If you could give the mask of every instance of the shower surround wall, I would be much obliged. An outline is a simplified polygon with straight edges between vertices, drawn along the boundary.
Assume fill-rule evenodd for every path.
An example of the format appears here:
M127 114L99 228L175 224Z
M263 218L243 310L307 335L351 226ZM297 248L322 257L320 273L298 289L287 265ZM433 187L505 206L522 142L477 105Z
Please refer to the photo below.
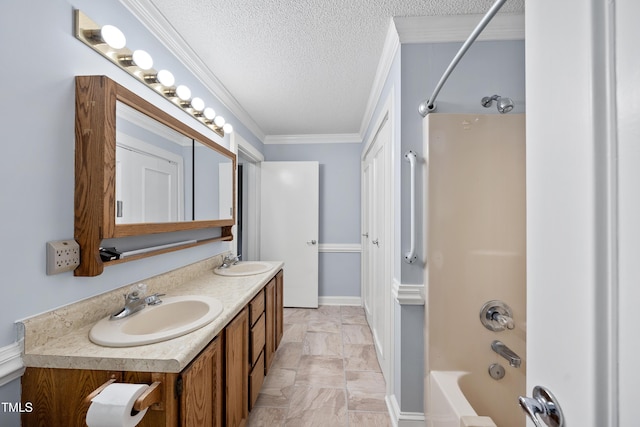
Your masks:
M425 325L425 390L428 394L429 371L467 371L471 380L461 384L465 396L478 415L490 416L498 426L524 427L525 418L517 403L518 395L525 395L526 347L526 301L525 115L431 114L424 119L424 153L428 158L425 168L426 186L428 194L425 209L427 216L426 240L428 265L425 274L427 301ZM483 305L490 300L500 300L512 307L515 329L498 332L490 331L481 324L479 314ZM513 367L490 348L493 340L501 340L523 360L520 367ZM496 362L507 371L503 379L495 380L488 375L488 367ZM432 416L428 395L425 399L425 416L428 426L439 427Z

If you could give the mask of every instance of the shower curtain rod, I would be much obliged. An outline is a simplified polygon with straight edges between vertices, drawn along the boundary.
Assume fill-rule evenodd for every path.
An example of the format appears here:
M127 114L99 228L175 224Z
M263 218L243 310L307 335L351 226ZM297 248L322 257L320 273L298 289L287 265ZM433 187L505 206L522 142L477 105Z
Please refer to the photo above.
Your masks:
M453 70L469 48L484 29L500 9L507 0L496 0L496 1L469 36L455 56L442 76L430 98L419 104L418 111L423 117L436 110L435 100L443 86Z

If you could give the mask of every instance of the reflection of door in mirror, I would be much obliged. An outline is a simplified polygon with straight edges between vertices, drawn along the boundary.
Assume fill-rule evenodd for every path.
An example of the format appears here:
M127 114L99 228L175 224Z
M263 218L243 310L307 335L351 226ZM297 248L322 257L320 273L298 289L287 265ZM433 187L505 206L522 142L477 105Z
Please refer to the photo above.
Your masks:
M158 149L146 151L135 147L128 138L121 138L117 140L116 153L116 224L155 222L169 222L180 221L184 219L184 198L182 194L182 187L177 183L181 181L183 166L182 158ZM121 185L124 181L128 185Z
M115 185L116 189L115 216L116 224L153 223L173 222L193 219L189 208L185 215L185 208L187 193L190 199L191 178L185 180L185 171L191 169L190 164L192 160L191 149L192 141L184 136L153 120L118 101L117 105L116 158L116 176Z

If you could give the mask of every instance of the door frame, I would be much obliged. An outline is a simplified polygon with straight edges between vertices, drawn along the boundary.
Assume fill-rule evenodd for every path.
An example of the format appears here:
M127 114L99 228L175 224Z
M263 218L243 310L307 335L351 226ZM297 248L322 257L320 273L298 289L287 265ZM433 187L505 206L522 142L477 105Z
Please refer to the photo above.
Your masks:
M231 134L231 151L247 160L243 164L247 169L247 180L243 184L247 184L243 190L247 193L248 206L244 206L244 211L247 213L244 231L247 237L247 243L244 247L245 253L241 254L244 260L260 260L260 196L261 188L260 165L265 159L263 154L236 132ZM232 244L232 249L237 255L237 219L233 229L234 241Z
M387 198L385 217L383 221L384 227L384 240L388 243L385 245L384 266L385 275L383 282L385 287L384 294L387 298L388 308L386 327L385 331L388 356L386 360L386 367L380 366L385 376L387 397L394 395L395 377L394 369L395 363L395 322L394 303L395 299L393 292L395 257L401 253L396 241L395 203L395 188L394 184L395 170L395 158L397 143L395 136L394 86L392 86L380 112L372 123L376 124L370 128L375 130L369 136L364 145L361 156L361 202L365 201L364 188L364 161L374 145L377 135L384 125L389 126L390 137L385 150L387 151L385 169L386 176L385 191ZM364 263L361 261L361 296L365 295L364 289L365 285L364 280L367 276L364 271ZM361 224L365 224L365 204L361 203ZM367 230L361 230L362 235Z

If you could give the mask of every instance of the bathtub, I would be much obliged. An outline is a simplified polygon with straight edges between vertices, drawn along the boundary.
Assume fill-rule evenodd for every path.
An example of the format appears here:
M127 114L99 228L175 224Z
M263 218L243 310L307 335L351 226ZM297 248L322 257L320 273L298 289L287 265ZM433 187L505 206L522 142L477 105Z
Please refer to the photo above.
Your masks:
M471 375L467 372L461 371L433 371L429 374L428 397L428 402L427 410L425 414L426 423L428 427L497 427L490 417L478 415L465 396L461 388L462 379L466 379Z

